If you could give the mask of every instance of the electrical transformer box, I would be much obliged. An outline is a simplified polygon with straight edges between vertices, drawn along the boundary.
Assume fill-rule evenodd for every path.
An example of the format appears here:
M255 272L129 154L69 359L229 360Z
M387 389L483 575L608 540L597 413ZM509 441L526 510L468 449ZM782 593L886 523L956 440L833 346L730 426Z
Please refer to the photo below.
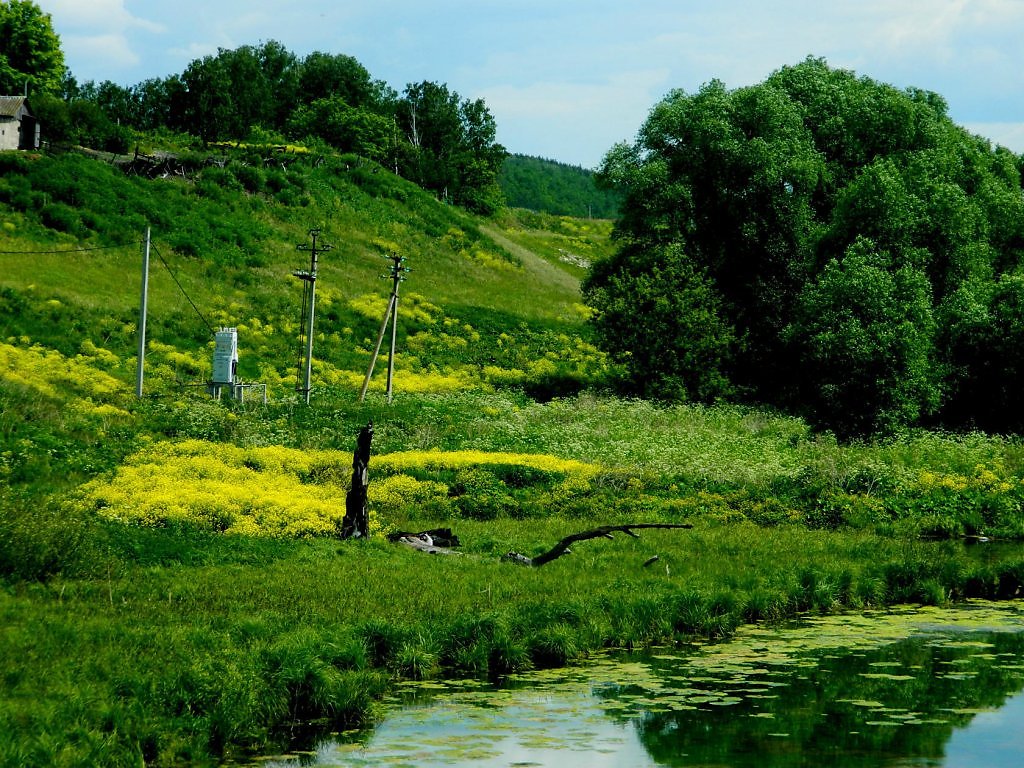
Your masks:
M215 333L215 345L213 359L213 370L212 381L216 384L236 384L236 377L238 357L237 344L237 328L222 328Z

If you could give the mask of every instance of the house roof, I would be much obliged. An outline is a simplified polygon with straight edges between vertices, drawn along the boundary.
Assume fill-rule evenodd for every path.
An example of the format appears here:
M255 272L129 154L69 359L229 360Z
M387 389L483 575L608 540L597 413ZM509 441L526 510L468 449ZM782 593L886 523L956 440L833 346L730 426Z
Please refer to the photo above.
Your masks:
M7 117L14 118L18 116L20 110L24 107L27 113L26 98L23 96L0 96L0 117Z

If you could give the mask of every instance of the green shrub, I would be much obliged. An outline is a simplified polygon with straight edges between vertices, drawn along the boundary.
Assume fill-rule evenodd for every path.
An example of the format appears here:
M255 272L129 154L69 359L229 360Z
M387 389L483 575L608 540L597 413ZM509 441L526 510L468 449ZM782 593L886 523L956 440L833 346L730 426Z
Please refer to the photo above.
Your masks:
M59 574L78 574L102 567L102 558L96 548L96 531L93 521L86 517L58 508L51 502L39 498L0 496L0 577L18 580L43 580Z
M77 212L69 206L63 203L53 203L43 206L40 212L41 221L46 227L80 237L84 237L87 233Z
M251 193L258 193L263 191L266 186L266 180L260 168L251 165L235 163L231 165L231 170L237 180L245 190Z

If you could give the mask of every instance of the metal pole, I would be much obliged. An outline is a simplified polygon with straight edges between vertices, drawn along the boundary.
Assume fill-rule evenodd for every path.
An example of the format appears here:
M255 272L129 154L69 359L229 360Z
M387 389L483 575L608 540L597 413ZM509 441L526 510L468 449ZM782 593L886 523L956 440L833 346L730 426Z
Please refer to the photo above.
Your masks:
M392 390L397 329L397 314L399 291L399 286L401 275L399 268L400 262L396 261L393 279L393 287L391 304L392 326L388 366L386 390L388 403L392 403Z
M146 339L146 327L148 296L148 286L151 236L150 228L147 227L145 236L142 269L142 278L139 322L138 327L138 335L139 339L136 387L136 395L140 400L143 396L144 366Z
M317 252L315 246L315 234L314 236L314 246L312 250L309 286L309 292L310 296L308 306L305 372L304 380L305 402L308 406L310 401L311 391L311 375L315 302L316 269L317 265Z

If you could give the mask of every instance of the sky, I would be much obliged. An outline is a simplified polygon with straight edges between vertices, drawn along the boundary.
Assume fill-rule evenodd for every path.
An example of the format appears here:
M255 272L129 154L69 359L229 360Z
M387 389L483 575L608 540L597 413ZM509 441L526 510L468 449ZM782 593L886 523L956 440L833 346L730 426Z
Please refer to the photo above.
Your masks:
M674 88L693 93L715 78L731 89L758 83L780 67L797 64L808 56L823 57L831 65L901 87L917 87L943 95L953 121L1020 154L1024 147L1024 0L632 0L524 0L504 2L485 0L35 0L51 16L70 70L80 82L110 80L124 86L183 72L192 60L227 49L276 39L300 58L313 51L354 56L371 74L401 92L407 84L427 80L445 84L463 98L484 100L496 120L499 140L510 152L536 156L594 169L613 144L633 141L651 108Z

